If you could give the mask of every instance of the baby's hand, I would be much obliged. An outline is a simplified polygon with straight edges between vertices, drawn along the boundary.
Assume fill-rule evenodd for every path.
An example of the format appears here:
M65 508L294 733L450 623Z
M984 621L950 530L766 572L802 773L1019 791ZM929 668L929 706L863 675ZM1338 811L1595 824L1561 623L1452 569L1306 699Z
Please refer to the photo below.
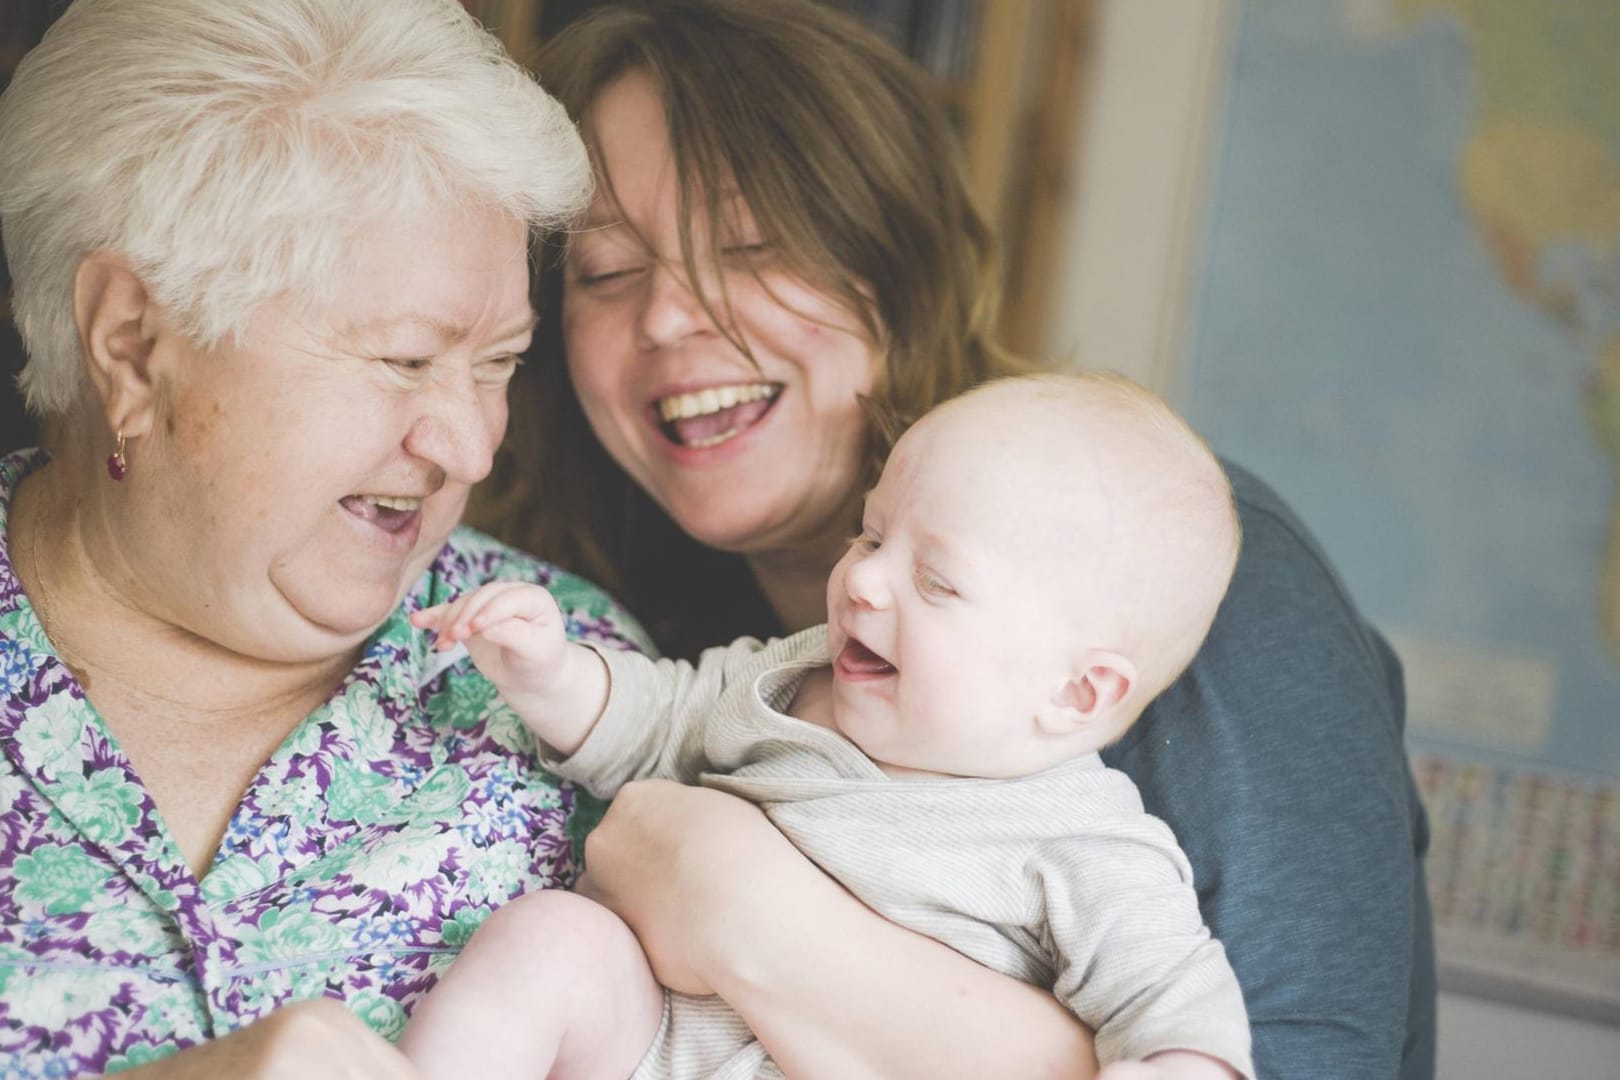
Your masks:
M506 695L539 692L562 669L568 647L562 613L552 595L541 586L524 582L500 581L485 585L450 602L415 612L409 618L414 627L436 631L435 648L444 652L464 642L478 669Z

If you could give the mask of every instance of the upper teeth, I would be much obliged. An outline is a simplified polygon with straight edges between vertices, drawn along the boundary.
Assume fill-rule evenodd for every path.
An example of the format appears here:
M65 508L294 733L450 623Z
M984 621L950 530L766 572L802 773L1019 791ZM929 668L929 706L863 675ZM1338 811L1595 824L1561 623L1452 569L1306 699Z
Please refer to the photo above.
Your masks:
M368 495L362 497L380 508L397 511L413 511L420 507L423 500L418 497Z
M750 383L707 388L699 391L672 395L658 401L657 408L662 421L667 422L711 414L741 404L774 397L780 390L780 385L768 383Z

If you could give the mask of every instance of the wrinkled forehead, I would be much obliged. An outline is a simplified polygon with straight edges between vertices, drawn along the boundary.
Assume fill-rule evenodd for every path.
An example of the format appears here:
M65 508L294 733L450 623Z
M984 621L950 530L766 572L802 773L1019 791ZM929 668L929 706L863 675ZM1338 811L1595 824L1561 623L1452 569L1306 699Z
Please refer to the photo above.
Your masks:
M526 226L515 217L486 207L438 207L407 215L380 219L359 230L343 252L332 287L315 296L292 297L284 310L295 313L300 323L328 337L355 344L397 342L400 338L451 345L467 341L527 335L536 322L528 291L529 262Z

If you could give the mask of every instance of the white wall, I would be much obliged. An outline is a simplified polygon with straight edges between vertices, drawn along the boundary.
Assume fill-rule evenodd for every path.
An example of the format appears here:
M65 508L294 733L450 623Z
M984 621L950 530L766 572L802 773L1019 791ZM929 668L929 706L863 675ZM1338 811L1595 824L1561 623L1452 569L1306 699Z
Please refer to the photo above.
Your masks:
M1174 399L1177 390L1183 310L1191 243L1199 233L1191 216L1212 155L1204 133L1211 129L1206 112L1220 94L1233 0L1102 0L1093 70L1081 88L1083 101L1075 116L1080 152L1063 256L1057 269L1045 354L1070 360L1077 366L1118 370Z
M1578 1077L1582 1080L1620 1080L1620 1028L1523 1009L1456 994L1441 993L1439 1004L1439 1048L1436 1080L1561 1080Z
M1213 156L1209 110L1223 92L1230 22L1242 0L1104 0L1094 74L1076 118L1081 155L1063 260L1057 272L1053 320L1048 330L1048 354L1071 357L1079 366L1113 367L1175 399L1178 392L1188 266L1196 264L1195 244L1202 233L1196 197ZM1620 1028L1502 1004L1455 993L1440 995L1438 1080L1565 1080L1620 1080Z

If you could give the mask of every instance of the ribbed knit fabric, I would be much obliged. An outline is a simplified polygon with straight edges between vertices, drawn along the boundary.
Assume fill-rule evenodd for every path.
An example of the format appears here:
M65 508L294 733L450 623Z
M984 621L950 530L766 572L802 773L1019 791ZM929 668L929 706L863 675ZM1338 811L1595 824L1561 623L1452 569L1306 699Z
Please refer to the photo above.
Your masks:
M612 696L604 715L575 755L546 765L606 797L630 780L658 777L722 789L754 802L799 849L874 910L1003 973L1052 989L1096 1034L1100 1062L1141 1058L1161 1050L1188 1048L1220 1059L1252 1078L1248 1026L1237 978L1202 922L1187 861L1164 823L1146 814L1131 780L1090 755L1028 778L890 778L837 732L784 715L807 671L828 664L825 627L763 645L750 639L704 653L697 665L601 651L611 671ZM720 1001L670 994L663 1026L637 1077L780 1077L741 1022Z

